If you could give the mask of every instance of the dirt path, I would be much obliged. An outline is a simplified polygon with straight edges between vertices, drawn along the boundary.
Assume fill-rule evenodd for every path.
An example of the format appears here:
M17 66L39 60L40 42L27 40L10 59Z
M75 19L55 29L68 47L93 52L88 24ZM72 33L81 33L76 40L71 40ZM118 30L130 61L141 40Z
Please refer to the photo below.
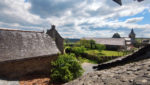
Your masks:
M84 76L86 74L94 71L93 66L97 66L98 64L85 63L82 64L82 68L83 68L85 72L84 71Z

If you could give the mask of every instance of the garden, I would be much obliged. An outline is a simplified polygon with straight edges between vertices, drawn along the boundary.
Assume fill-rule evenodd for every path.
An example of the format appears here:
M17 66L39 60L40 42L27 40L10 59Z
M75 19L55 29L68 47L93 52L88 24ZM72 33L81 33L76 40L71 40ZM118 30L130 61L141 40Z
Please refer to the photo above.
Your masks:
M52 62L51 64L52 66L51 72L51 76L52 82L57 83L57 82L60 83L60 82L63 83L73 80L79 77L83 74L84 71L81 65L81 64L85 62L95 64L99 64L116 58L122 56L126 55L132 52L128 51L130 52L125 51L121 51L115 50L117 51L107 50L107 49L105 45L100 44L96 44L94 40L85 40L83 39L79 41L74 43L65 42L64 45L65 49L64 50L64 54L61 54L59 55L57 60Z

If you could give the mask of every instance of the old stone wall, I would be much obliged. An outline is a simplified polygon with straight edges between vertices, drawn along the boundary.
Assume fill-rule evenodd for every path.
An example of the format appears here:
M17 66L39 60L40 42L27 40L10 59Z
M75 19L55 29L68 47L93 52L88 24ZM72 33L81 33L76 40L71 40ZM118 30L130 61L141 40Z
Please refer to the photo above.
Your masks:
M39 57L37 58L27 59L16 61L1 62L0 65L0 78L4 78L13 79L21 77L21 76L34 73L34 74L38 73L38 74L42 73L43 74L49 74L50 72L51 64L50 66L51 61L56 59L57 58L56 56L58 55L52 55L54 56Z
M138 50L132 54L128 55L129 56L124 56L114 60L104 63L103 63L99 65L94 67L95 68L99 70L105 69L117 66L122 65L133 62L142 60L148 58L150 58L150 45L148 45Z

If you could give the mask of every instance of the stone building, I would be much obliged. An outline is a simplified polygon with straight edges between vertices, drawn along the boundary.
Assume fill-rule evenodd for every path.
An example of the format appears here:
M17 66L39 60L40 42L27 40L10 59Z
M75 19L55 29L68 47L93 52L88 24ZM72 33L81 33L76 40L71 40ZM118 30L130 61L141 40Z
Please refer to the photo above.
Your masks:
M130 50L134 43L135 44L136 43L135 39L136 35L134 32L133 28L129 34L129 37L119 37L121 36L117 33L114 34L112 38L84 38L87 40L93 40L98 44L102 44L106 45L106 49L111 50L118 50L122 49L125 50L123 49Z
M60 52L56 43L57 40L53 40L53 38L43 32L26 31L16 30L8 30L0 29L0 77L13 78L21 77L21 76L30 74L35 73L39 73L46 74L50 72L50 62L53 60L55 60ZM59 32L54 32L57 33Z
M136 34L135 35L133 28L129 34L129 38L131 38L131 44L135 44L135 40Z
M110 50L114 50L125 49L126 47L126 43L124 38L84 38L87 40L93 40L98 44L102 44L106 46L106 49Z

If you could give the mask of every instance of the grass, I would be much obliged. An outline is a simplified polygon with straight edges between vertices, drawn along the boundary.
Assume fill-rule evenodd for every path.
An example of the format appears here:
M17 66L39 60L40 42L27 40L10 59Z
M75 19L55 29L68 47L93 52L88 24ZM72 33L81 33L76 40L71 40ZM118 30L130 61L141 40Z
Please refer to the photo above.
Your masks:
M117 51L112 51L104 50L100 51L96 50L88 50L85 52L89 54L89 55L102 56L124 56L125 53L120 51L121 52Z
M99 62L92 60L86 58L78 57L78 60L82 63L87 62L88 63L97 64Z
M124 54L124 52L112 51L111 51L104 50L100 52L106 56L123 56Z

